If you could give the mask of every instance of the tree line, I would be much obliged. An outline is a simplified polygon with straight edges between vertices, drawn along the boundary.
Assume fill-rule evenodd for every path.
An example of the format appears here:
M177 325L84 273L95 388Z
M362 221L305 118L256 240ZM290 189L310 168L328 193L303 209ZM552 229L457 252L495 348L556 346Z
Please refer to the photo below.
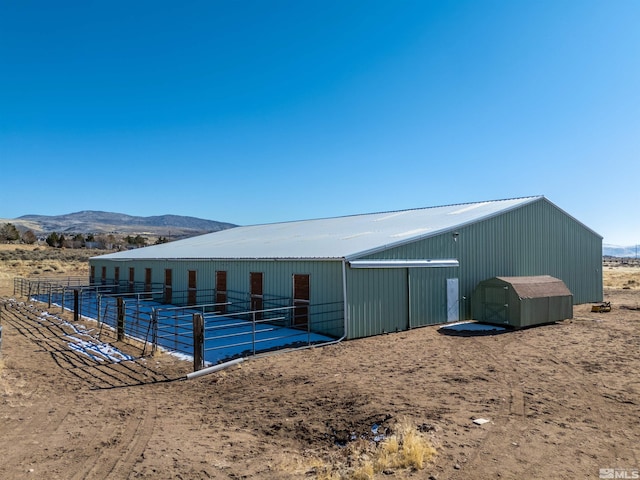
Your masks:
M149 239L140 235L133 236L129 235L124 237L111 234L98 235L90 234L69 234L66 237L63 233L52 232L44 239L45 243L51 247L60 248L85 248L89 246L93 248L106 249L135 248L143 247L149 245ZM11 222L0 226L0 242L7 243L15 243L20 242L26 244L34 244L38 242L38 238L33 231L27 230L21 233ZM165 237L160 236L153 244L167 243L169 240Z

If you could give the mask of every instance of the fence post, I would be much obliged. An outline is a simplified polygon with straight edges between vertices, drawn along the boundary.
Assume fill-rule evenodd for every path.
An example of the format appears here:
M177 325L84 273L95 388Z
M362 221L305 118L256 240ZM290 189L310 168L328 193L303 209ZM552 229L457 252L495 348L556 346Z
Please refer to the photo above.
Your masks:
M138 328L140 317L140 308L141 296L139 295L137 295L136 301L136 305L135 324L137 330Z
M125 316L124 301L122 297L118 297L117 300L117 341L124 341L125 331Z
M256 353L256 313L254 310L252 313L252 350L254 357Z
M153 308L152 311L151 322L152 320L152 354L155 354L157 350L157 343L158 337L157 339L158 331L158 313L156 308Z
M204 366L203 352L204 348L204 326L203 315L198 313L193 313L193 338L194 346L193 344L194 356L193 354L194 362L194 371L201 370Z
M78 288L73 290L74 294L74 312L73 316L74 322L78 322L79 318L79 311L78 313L79 307L79 292Z

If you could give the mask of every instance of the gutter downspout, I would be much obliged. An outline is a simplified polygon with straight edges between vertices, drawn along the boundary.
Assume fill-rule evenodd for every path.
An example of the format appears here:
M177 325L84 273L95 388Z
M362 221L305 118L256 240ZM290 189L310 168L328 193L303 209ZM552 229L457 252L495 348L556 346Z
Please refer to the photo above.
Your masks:
M187 374L184 378L187 380L189 380L211 373L225 369L234 365L236 365L245 361L245 358L238 358L233 360L232 360L206 368Z

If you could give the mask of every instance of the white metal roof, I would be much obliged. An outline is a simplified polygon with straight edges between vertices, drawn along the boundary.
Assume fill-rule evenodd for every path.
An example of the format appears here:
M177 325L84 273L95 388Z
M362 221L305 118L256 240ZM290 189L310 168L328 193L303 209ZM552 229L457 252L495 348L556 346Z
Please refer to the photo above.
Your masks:
M456 229L464 225L494 216L543 198L542 196L529 197L369 214L238 227L158 245L104 255L100 259L243 259L353 259L388 248Z

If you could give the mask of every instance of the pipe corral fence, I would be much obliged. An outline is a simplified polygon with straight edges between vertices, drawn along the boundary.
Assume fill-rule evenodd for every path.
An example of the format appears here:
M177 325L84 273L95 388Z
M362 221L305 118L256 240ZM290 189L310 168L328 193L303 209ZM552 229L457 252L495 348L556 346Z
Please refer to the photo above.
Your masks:
M88 284L86 277L50 278L33 279L18 277L14 280L14 295L23 296L47 304L49 309L56 307L74 312L74 320L79 320L80 316L97 321L99 337L105 327L115 330L117 340L133 339L142 344L142 355L154 353L158 348L193 358L194 371L229 360L284 350L306 348L338 342L346 337L343 301L320 304L293 305L292 298L264 295L261 310L251 309L250 293L227 291L227 302L215 303L216 291L198 292L198 298L212 301L195 305L165 304L163 284ZM172 299L182 299L185 304L189 292L173 292Z

